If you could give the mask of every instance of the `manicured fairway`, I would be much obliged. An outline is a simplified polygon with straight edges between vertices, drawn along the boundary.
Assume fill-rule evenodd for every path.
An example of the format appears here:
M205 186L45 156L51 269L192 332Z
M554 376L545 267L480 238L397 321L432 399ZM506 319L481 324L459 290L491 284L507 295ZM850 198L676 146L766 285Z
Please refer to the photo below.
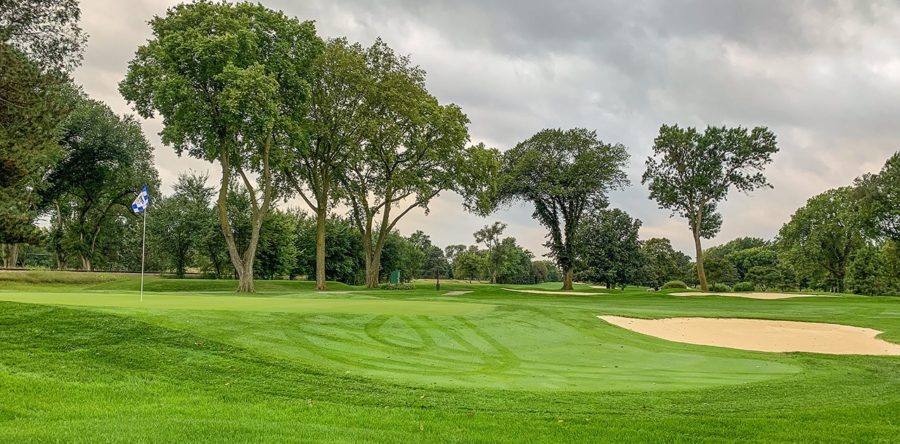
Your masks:
M579 287L590 296L533 294L505 291L499 286L453 283L436 292L426 282L416 291L369 291L335 286L339 293L312 293L307 283L283 282L264 283L256 296L238 296L224 288L232 282L150 280L143 304L137 301L134 278L115 278L100 282L46 283L0 282L0 441L40 440L97 441L173 440L178 441L385 441L492 442L761 440L890 441L900 433L900 357L843 356L752 352L668 342L609 325L595 316L605 314L638 317L708 316L765 318L849 324L884 331L883 339L900 342L900 299L839 297L757 300L723 297L680 298L634 290L623 292ZM472 291L463 295L445 296L446 291ZM553 289L547 285L520 289Z
M169 293L148 293L141 299L137 293L103 292L77 293L39 293L5 292L0 294L0 301L19 302L52 305L71 305L88 307L133 308L143 313L159 310L183 310L298 313L337 313L399 315L420 315L433 314L450 316L463 315L493 310L494 306L487 304L433 301L426 303L410 301L377 299L361 297L343 298L346 293L328 294L298 294L296 298L272 297L244 297L229 295L192 295Z

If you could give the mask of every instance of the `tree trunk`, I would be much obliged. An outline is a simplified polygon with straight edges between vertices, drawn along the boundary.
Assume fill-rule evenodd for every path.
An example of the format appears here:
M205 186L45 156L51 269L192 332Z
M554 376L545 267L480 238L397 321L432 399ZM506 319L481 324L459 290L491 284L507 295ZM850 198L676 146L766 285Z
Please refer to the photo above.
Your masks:
M574 273L573 269L570 267L564 270L564 277L562 290L573 290L573 281Z
M317 220L316 237L316 269L315 273L316 285L316 289L322 291L326 290L326 281L325 266L326 252L325 248L326 236L326 215L327 207L321 202L319 202L316 216Z
M83 255L81 256L82 262L82 269L88 271L92 271L92 266L91 259L87 256Z
M493 270L491 276L491 284L496 284L497 282L497 274L495 270Z
M14 268L17 266L18 246L17 242L10 244L6 244L7 251L6 252L6 257L4 257L4 266L8 268Z
M247 293L251 293L255 292L253 270L252 261L246 261L244 265L243 269L238 272L239 279L239 283L238 292Z
M380 260L380 251L373 257L367 258L366 265L366 288L378 288L379 284Z
M708 291L708 285L706 276L704 268L703 250L702 249L700 235L698 230L693 230L693 235L695 243L696 261L698 276L700 284L700 289L703 291Z

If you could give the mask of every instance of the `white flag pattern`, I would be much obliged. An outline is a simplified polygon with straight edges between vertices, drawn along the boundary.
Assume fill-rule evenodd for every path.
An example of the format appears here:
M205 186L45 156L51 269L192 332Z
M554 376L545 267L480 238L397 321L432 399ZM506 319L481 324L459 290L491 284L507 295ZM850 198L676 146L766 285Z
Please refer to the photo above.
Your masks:
M137 196L133 202L131 207L133 212L138 213L142 213L146 208L149 204L149 197L146 185L144 186L141 192Z

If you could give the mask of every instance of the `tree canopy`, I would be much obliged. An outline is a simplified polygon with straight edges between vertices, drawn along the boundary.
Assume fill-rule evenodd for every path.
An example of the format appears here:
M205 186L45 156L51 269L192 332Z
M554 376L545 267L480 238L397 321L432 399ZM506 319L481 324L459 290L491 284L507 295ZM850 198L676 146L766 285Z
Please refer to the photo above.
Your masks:
M326 220L332 206L343 194L339 182L345 158L354 150L361 148L365 140L366 128L363 122L372 111L366 98L370 95L374 80L367 64L366 50L358 44L350 44L343 38L328 41L312 66L309 104L307 108L307 130L289 144L280 172L288 189L298 194L313 212L316 219L316 289L326 290Z
M43 209L40 193L46 173L59 156L59 124L69 112L75 88L69 84L69 72L80 63L85 36L78 25L80 13L76 0L0 0L0 134L0 246L7 245L11 254L8 260L15 264L18 243L39 241L40 233L33 223Z
M808 200L805 206L797 210L779 232L779 247L784 258L783 262L790 264L798 274L803 275L812 280L819 279L826 279L832 291L844 291L847 268L855 252L864 245L863 228L859 217L859 201L855 198L853 190L847 187L827 191Z
M259 5L244 2L235 4L201 1L171 7L165 16L151 19L152 38L137 50L135 57L129 64L127 76L120 84L120 92L145 119L159 113L163 120L162 141L174 147L177 153L220 163L222 173L218 201L219 217L231 260L240 278L239 291L253 291L253 267L260 229L275 197L273 174L282 160L281 154L292 142L302 138L310 91L310 80L313 64L323 47L312 22L303 22ZM237 248L227 213L228 194L233 181L240 181L250 197L251 236L244 251ZM256 184L250 179L257 174Z
M593 211L587 214L579 227L577 251L579 264L581 268L578 274L579 278L586 281L606 284L609 289L619 284L636 283L640 274L643 262L639 238L640 220L631 218L627 213L619 209Z
M78 97L71 113L62 124L62 158L47 174L44 198L53 203L55 224L63 242L68 244L80 256L83 270L91 270L95 252L110 221L120 216L133 217L130 206L135 195L146 185L155 193L159 182L153 162L152 148L145 138L137 121L131 116L118 116L105 104L82 96Z
M38 65L42 71L68 72L80 64L83 48L87 37L79 26L80 12L77 0L0 0L0 43L13 47Z
M571 289L576 256L576 240L579 225L584 214L591 208L602 208L606 206L608 191L622 187L628 182L623 169L628 158L625 147L620 144L608 144L600 141L595 131L579 128L569 130L553 129L543 130L504 153L502 181L498 193L497 204L507 204L519 200L531 202L535 208L534 217L549 230L549 240L546 245L564 273L563 289Z
M363 236L367 275L367 287L376 287L379 281L380 255L388 236L401 218L416 208L423 208L427 213L429 202L442 191L453 190L465 197L470 208L478 208L477 199L481 196L496 164L496 151L479 146L466 148L468 119L456 104L442 105L425 89L425 73L405 56L399 56L379 38L369 49L355 48L365 59L364 109L360 111L355 124L361 126L362 140L343 160L341 184L351 211L351 218Z
M880 173L873 175L867 175L857 180L857 191L863 204L861 210L866 214L865 223L868 230L875 236L900 241L900 152L898 152L888 159Z
M726 199L730 189L746 192L769 185L763 171L778 150L775 134L765 127L757 127L751 130L745 128L709 127L701 133L693 127L682 128L677 125L662 125L653 145L653 155L648 158L642 180L650 188L650 198L656 200L660 207L686 219L694 237L698 275L702 289L707 291L708 285L703 266L703 251L700 238L709 238L718 233L722 222L721 216L717 211L717 204Z

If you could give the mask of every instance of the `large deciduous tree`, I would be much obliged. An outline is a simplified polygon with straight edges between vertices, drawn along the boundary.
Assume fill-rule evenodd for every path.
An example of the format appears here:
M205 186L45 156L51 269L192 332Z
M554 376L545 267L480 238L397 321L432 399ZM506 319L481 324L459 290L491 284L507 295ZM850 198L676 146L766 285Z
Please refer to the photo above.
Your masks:
M42 210L42 203L38 194L43 184L42 180L60 153L58 142L58 124L68 114L72 89L69 85L69 72L79 63L85 38L78 24L80 13L77 2L73 0L0 0L0 243L8 251L7 262L15 263L19 243L35 242L40 236L34 221Z
M857 192L863 204L861 208L866 220L866 227L873 237L885 238L900 242L900 152L898 152L888 159L880 173L876 175L867 175L857 180Z
M147 185L153 190L158 189L157 173L153 163L152 148L145 138L137 121L130 116L118 117L106 104L79 96L72 111L62 124L62 158L46 176L45 200L53 202L53 222L62 242L61 247L76 253L81 259L81 269L90 270L100 241L111 220L119 216L134 217L129 208L133 198L143 185Z
M313 62L322 50L323 43L317 36L312 22L303 22L257 4L245 3L230 4L200 1L171 7L165 16L151 19L152 38L138 49L119 90L143 117L148 118L159 112L163 119L162 141L175 147L176 153L220 163L222 174L217 203L220 222L231 260L240 280L238 291L253 292L253 267L261 226L275 199L273 174L277 170L283 151L295 141L301 139L304 128ZM245 249L238 249L229 221L227 203L231 183L240 181L250 197L251 235Z
M550 231L547 245L563 272L563 289L572 289L574 268L577 254L576 247L578 228L585 213L591 208L604 208L607 204L607 195L610 190L622 187L628 183L623 168L629 156L622 144L607 144L599 140L595 131L578 128L569 130L551 129L543 130L504 153L502 181L496 202L500 204L521 200L531 202L535 208L534 217Z
M351 45L344 39L335 39L326 43L324 50L314 63L312 72L309 105L307 109L308 136L297 139L291 144L281 171L285 184L300 196L313 212L316 220L315 270L316 290L326 290L326 222L332 205L341 196L339 184L340 169L350 150L358 149L363 145L369 103L366 98L373 83L364 48L358 44Z
M489 194L492 172L497 170L497 152L482 145L466 148L468 119L456 105L442 105L425 90L425 73L404 56L399 56L380 39L364 50L366 83L362 99L365 107L356 114L357 121L347 123L360 126L362 139L344 158L340 180L351 217L362 235L366 272L366 287L373 288L378 286L381 267L381 252L389 235L401 218L416 208L424 208L427 214L429 202L442 191L453 190L467 199L466 208L479 209L480 198Z
M783 258L782 262L790 265L800 277L813 284L818 277L824 275L831 291L843 291L847 269L856 252L865 244L860 206L853 189L846 187L827 191L808 200L805 206L797 210L779 232L778 246Z
M163 257L175 271L176 277L183 278L187 268L192 262L192 258L201 256L200 248L204 230L208 229L211 210L210 206L215 190L207 185L208 175L192 173L190 174L180 174L174 188L174 195L155 201L152 210L152 216L148 222L148 229L155 247L161 252Z
M660 207L687 219L694 238L696 257L696 266L701 289L707 290L708 286L703 264L702 238L710 238L720 231L722 221L721 214L716 212L718 203L726 199L730 189L749 192L760 187L770 186L762 172L778 150L775 134L765 127L757 127L751 130L743 128L709 127L702 133L691 127L682 128L676 125L663 125L654 141L653 156L648 158L642 183L649 184L650 198L656 200Z
M491 225L485 226L474 233L475 242L484 244L487 250L487 266L490 277L490 283L497 284L497 275L501 267L503 258L501 248L501 237L503 232L506 228L507 224L498 221Z
M643 265L643 259L639 238L640 220L631 218L627 213L619 209L591 211L584 219L579 227L577 252L579 264L584 268L578 275L588 281L605 283L608 288L612 288L618 284L635 283Z

